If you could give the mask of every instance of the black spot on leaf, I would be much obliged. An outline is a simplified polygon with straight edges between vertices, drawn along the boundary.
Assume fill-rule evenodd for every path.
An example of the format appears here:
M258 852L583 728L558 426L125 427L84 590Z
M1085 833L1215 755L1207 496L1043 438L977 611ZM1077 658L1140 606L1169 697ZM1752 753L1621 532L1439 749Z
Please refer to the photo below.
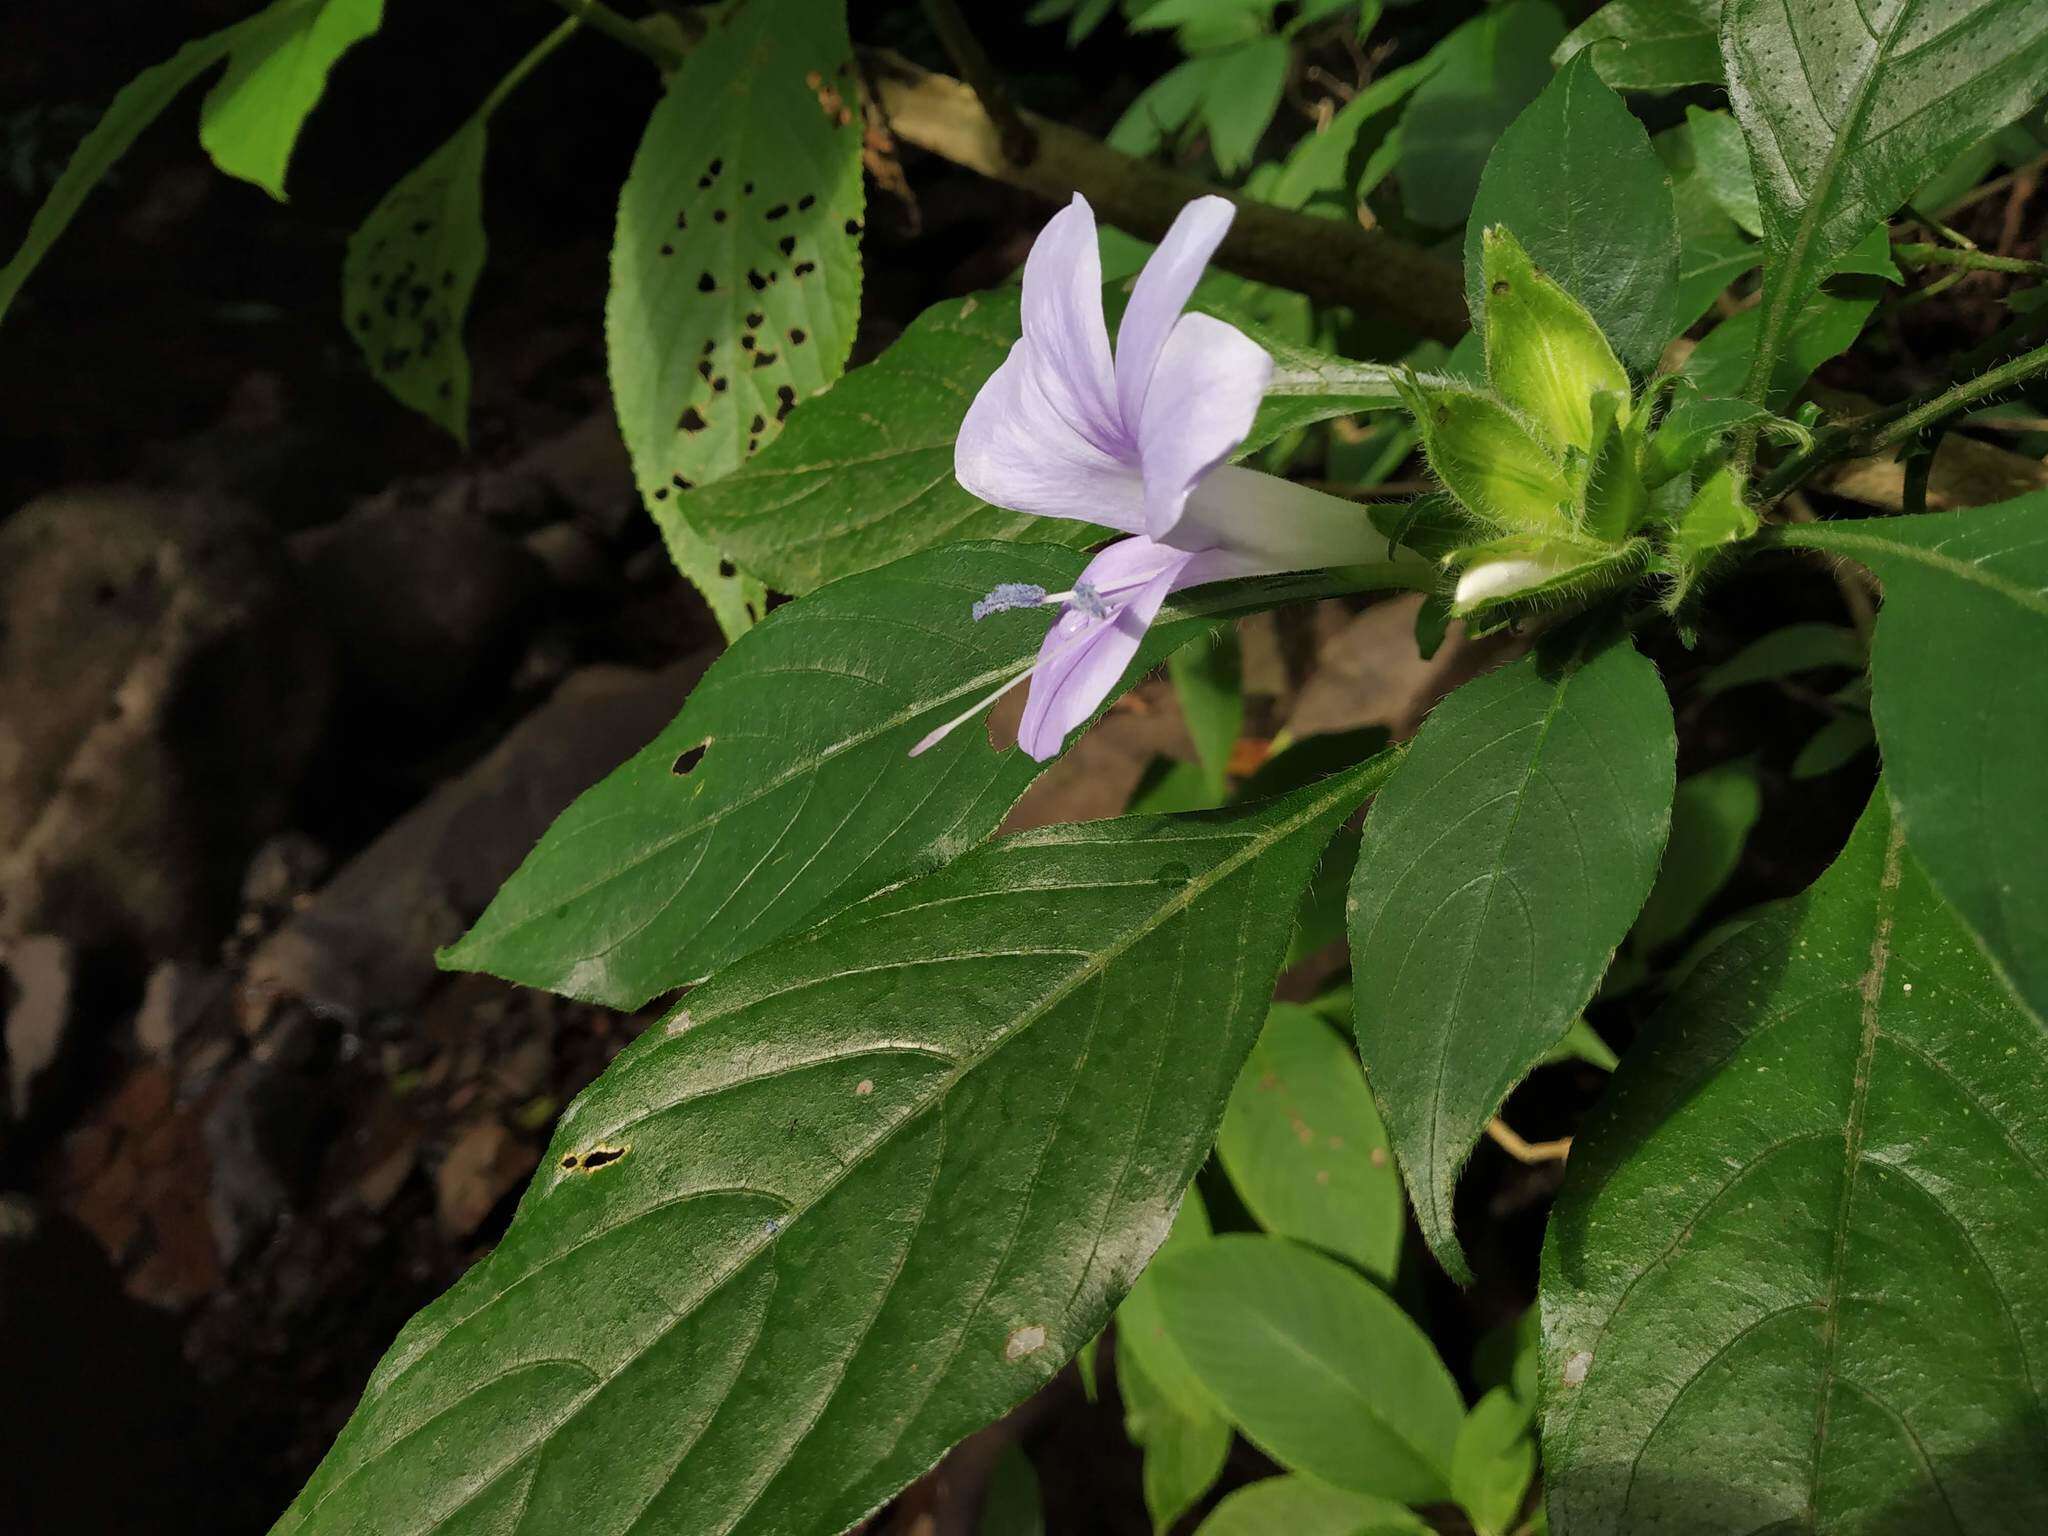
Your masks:
M788 335L789 341L794 345L803 345L807 339L807 334L800 326L789 329Z
M747 279L751 287L757 292L764 290L767 285L768 279L764 278L758 271L750 268L747 274Z
M712 273L706 271L700 274L697 286L699 292L708 294L716 291L716 280Z
M766 220L771 221L779 220L787 215L791 211L788 203L778 203L767 209L764 216Z
M727 221L728 215L726 209L715 209L712 216L714 223L722 224Z
M759 311L750 311L746 317L746 325L751 328L758 328L764 323L765 315Z
M683 411L678 424L680 429L694 433L705 429L707 422L698 409L693 405Z
M713 392L724 393L728 386L728 379L722 375L713 378L712 384Z
M760 351L755 354L754 367L758 369L770 366L776 362L778 354L773 352Z
M720 559L718 570L721 578L730 579L737 575L736 567L730 560ZM700 755L702 749L698 749Z
M817 268L814 262L805 261L796 264L792 271L795 277L802 278Z
M797 205L798 211L806 211L815 205L816 199L814 195L806 194L799 199Z
M763 415L756 413L753 417L750 426L750 432L758 434L764 430L766 423Z
M782 253L786 257L793 255L796 243L795 236L785 236L778 242L778 246Z

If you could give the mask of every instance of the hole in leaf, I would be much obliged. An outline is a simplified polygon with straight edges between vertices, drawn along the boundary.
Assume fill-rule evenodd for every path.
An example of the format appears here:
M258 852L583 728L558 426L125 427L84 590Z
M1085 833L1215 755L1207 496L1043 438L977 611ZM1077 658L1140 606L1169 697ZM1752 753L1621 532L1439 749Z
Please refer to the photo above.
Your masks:
M685 751L678 756L672 766L671 773L679 777L688 775L701 760L710 742L706 741Z
M761 311L751 311L746 317L746 325L751 328L759 328L764 322L765 317Z
M722 393L728 388L728 379L723 375L712 378L712 387L715 392Z
M814 195L806 194L799 199L796 206L799 211L806 211L815 205L816 199Z
M807 339L807 334L800 326L789 329L788 336L791 345L803 345Z
M760 351L755 354L754 365L756 369L770 366L776 362L779 354L767 351Z
M716 280L712 273L706 271L700 274L697 286L699 292L708 294L716 291Z
M815 262L805 261L797 263L792 270L795 277L802 278L815 270Z
M751 287L757 292L762 291L767 285L768 279L764 278L757 270L750 268L747 274L747 279Z
M693 405L683 411L678 424L681 429L694 433L705 429L707 422L698 409Z
M785 236L777 243L782 254L786 257L793 255L796 243L795 236Z
M728 215L726 209L715 209L712 216L714 223L722 224L727 221Z
M786 203L779 203L766 210L764 217L770 221L780 220L790 212L790 206Z
M753 416L749 431L758 434L763 430L766 424L764 416L758 413Z
M736 567L730 560L720 559L718 570L721 577L727 579L731 579L737 575ZM700 753L702 749L698 749Z

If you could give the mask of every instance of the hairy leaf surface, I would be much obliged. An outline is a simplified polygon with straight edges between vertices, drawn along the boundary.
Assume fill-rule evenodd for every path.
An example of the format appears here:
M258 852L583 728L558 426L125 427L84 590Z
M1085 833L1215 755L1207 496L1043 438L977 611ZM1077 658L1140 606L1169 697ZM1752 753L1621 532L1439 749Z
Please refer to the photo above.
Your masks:
M1555 57L1559 66L1582 51L1587 52L1601 77L1618 90L1667 91L1695 84L1719 84L1723 78L1718 35L1723 0L1610 0L1565 38Z
M1926 180L1964 149L2026 111L2048 90L2048 6L2024 0L1725 0L1721 43L1730 97L1748 142L1768 251L1750 396L1758 400L1800 308L1821 279L1874 224L1887 218Z
M1585 1005L1652 886L1668 829L1676 770L1671 711L1655 667L1623 641L1569 667L1530 657L1468 683L1436 708L1369 816L1351 890L1350 925L1357 1036L1368 1078L1430 1246L1443 1266L1462 1281L1468 1273L1453 1230L1452 1196L1459 1171L1481 1131L1512 1087L1555 1046Z
M2036 493L1991 507L1934 515L1833 522L1787 529L1786 540L1860 561L1881 577L1886 597L1871 654L1872 712L1892 794L1914 855L2038 1018L2048 1019L2048 818L2042 814L2042 763L2048 756L2048 494Z
M503 1243L401 1334L334 1449L277 1529L289 1533L350 1532L813 1533L841 1532L931 1465L949 1445L1038 1389L1098 1331L1166 1233L1264 1013L1297 895L1325 839L1384 773L1384 759L1247 810L1049 828L1009 838L847 911L809 934L725 970L625 1052L569 1109Z
M1582 1536L1648 1531L1818 1530L1869 1533L2033 1533L2048 1523L2048 1270L2040 1262L2040 1222L2048 1192L2048 1038L2011 1000L1915 863L1880 791L1835 866L1801 898L1716 949L1621 1064L1605 1101L1575 1143L1564 1192L1551 1218L1543 1261L1544 1458L1552 1528Z

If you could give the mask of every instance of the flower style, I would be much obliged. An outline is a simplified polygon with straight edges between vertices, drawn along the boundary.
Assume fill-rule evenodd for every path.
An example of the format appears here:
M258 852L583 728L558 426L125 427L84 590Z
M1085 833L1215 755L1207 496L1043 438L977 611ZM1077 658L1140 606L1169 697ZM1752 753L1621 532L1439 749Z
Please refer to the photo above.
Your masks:
M1271 356L1236 328L1209 315L1182 312L1235 211L1223 197L1205 197L1187 204L1136 280L1112 353L1101 302L1100 262L1093 210L1079 194L1045 226L1029 254L1022 281L1022 337L972 402L957 438L954 473L962 486L985 501L1025 513L1084 520L1129 536L1098 552L1070 593L1049 594L1031 584L1003 583L974 607L974 617L1049 603L1062 607L1031 668L917 743L916 756L1027 677L1032 683L1018 738L1023 751L1041 762L1056 755L1068 733L1091 717L1124 672L1168 594L1214 581L1390 558L1388 543L1353 504L1226 462L1245 440L1274 370Z

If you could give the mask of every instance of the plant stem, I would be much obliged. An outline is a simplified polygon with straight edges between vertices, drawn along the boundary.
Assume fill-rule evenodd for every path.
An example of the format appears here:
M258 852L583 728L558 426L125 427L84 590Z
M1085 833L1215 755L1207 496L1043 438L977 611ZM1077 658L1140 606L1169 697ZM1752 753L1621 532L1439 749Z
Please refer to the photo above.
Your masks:
M582 24L640 53L665 72L674 69L681 61L681 57L636 23L622 16L597 0L552 0L556 5Z
M1788 459L1766 476L1759 488L1759 500L1768 505L1825 466L1846 458L1872 455L1911 438L1949 416L2024 381L2048 371L2048 347L2038 347L1989 370L1915 402L1909 401L1821 431L1812 447Z
M1891 248L1893 257L1904 265L1915 267L1942 266L2027 276L2039 279L2048 278L2048 263L1996 255L1975 250L1920 243L1900 243Z
M1019 166L1029 166L1038 154L1038 136L1019 114L986 51L953 0L924 0L925 13L944 50L976 95L988 117L997 125L1005 159Z
M580 27L581 18L571 15L551 31L512 67L480 104L476 116L479 120L487 118L509 97L534 69L548 57Z
M1001 130L971 86L948 76L932 73L886 50L862 49L879 108L896 137L969 169L1059 203L1081 192L1105 222L1142 238L1158 240L1187 202L1205 195L1223 195L1236 205L1237 217L1215 260L1219 266L1242 276L1300 292L1316 302L1383 314L1431 339L1453 343L1470 328L1458 266L1382 231L1284 209L1128 155L1073 129L1020 110L1016 115L1036 136L1037 152L1027 164L1013 159L1004 150ZM553 0L554 4L668 70L681 61L677 52L596 0Z

